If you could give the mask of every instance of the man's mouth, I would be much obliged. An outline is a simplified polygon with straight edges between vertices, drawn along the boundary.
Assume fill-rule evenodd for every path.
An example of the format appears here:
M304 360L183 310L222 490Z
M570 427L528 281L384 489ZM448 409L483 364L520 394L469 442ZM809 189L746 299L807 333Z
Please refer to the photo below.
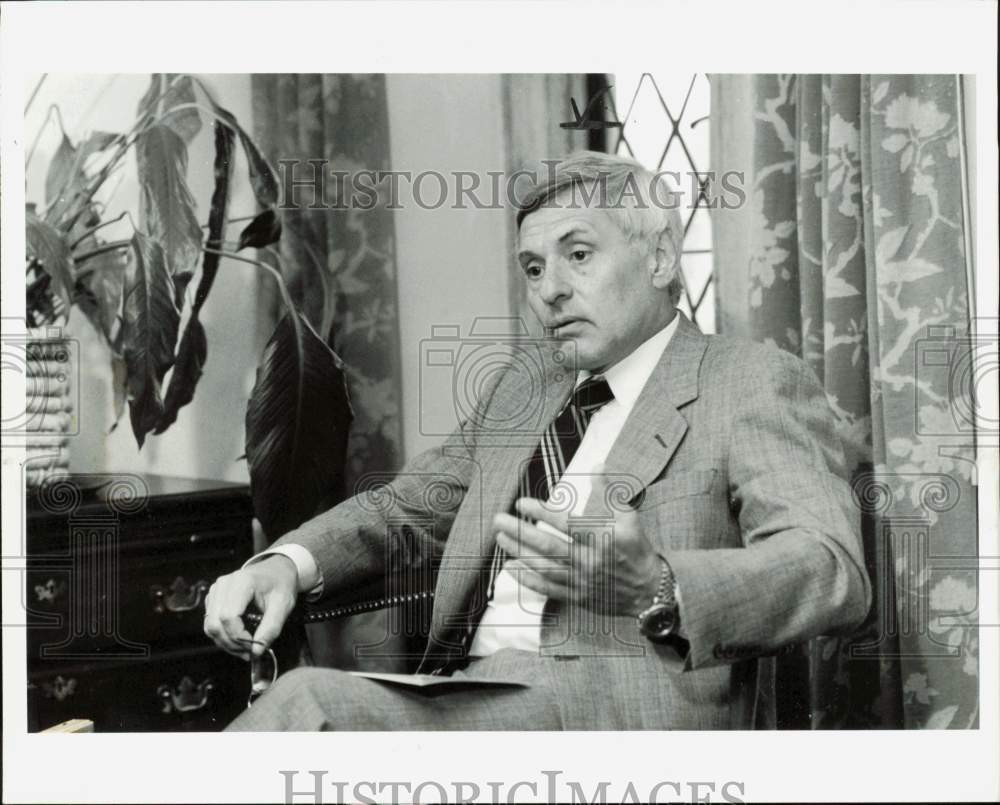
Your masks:
M581 320L573 318L566 318L554 321L549 329L556 331L570 327L579 323Z

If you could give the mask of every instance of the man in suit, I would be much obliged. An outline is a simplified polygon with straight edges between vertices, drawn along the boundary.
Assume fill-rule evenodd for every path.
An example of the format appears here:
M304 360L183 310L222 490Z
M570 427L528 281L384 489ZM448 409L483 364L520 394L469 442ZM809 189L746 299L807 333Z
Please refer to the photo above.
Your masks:
M775 654L818 635L850 630L866 618L871 596L850 489L843 477L842 450L824 393L805 363L777 349L704 334L677 310L682 224L663 179L620 157L586 152L563 160L518 206L518 253L530 305L551 338L524 345L506 371L494 372L471 413L441 447L415 457L377 497L358 494L279 539L269 551L214 584L207 599L205 630L221 647L246 657L250 636L239 617L251 600L264 612L253 650L256 655L277 636L299 594L352 599L389 577L431 575L436 581L430 640L415 680L446 676L450 684L420 689L329 669L303 668L288 672L233 725L232 729L746 729L762 721L757 693L769 677ZM505 680L509 686L480 685L476 680Z

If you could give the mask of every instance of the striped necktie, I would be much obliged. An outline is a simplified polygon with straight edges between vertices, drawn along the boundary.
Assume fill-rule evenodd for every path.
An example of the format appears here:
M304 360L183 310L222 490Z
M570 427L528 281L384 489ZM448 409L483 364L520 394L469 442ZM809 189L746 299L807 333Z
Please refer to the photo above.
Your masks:
M613 393L604 376L589 376L576 387L566 406L546 430L521 476L515 499L522 497L532 497L546 502L579 448L592 416L602 407L614 399ZM505 552L497 545L494 551L490 571L487 601L493 598L496 579L507 557ZM518 516L512 505L511 513Z

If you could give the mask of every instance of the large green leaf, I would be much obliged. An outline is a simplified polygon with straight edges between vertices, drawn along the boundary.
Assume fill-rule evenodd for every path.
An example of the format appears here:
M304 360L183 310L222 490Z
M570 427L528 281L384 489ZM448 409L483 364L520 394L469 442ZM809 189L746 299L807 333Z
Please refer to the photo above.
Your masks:
M120 135L96 130L88 136L79 147L74 146L65 133L57 150L49 164L45 181L45 201L50 210L49 221L55 223L59 221L77 195L81 193L87 184L88 178L85 169L87 161L90 157L103 151L116 143Z
M265 349L248 406L246 418L246 455L249 467L254 510L267 536L273 540L342 499L348 430L352 417L342 362L297 311L288 311L280 321Z
M207 337L203 326L198 318L192 317L185 328L179 347L168 387L164 399L164 409L154 431L155 434L163 433L175 422L180 409L193 400L195 388L203 373L207 357Z
M133 237L134 258L126 272L122 312L123 356L125 360L131 425L139 446L143 445L146 434L153 430L163 415L163 402L161 396L161 382L173 363L180 317L174 302L171 282L163 249L157 241L137 231Z
M242 231L238 239L237 251L247 248L263 248L279 241L282 233L282 221L275 209L266 209L257 215Z
M52 290L63 302L68 314L74 285L73 274L73 263L70 248L64 235L52 225L41 220L35 214L28 212L26 216L27 257L33 257L39 262L44 272L50 276Z
M75 290L75 301L77 305L98 331L104 334L110 344L115 340L119 323L121 318L120 312L124 285L129 260L134 259L132 249L124 249L108 251L88 259L85 264L87 273L83 275L77 280Z
M50 162L46 173L45 186L45 205L51 205L67 186L76 160L77 150L72 144L68 136L64 132L60 144Z
M166 392L164 412L155 432L162 433L176 420L180 408L191 401L207 360L207 340L204 328L198 318L218 270L220 255L205 251L202 266L202 272L189 319L177 351L176 363ZM223 124L215 122L215 154L214 169L215 183L209 214L207 246L217 250L221 248L227 222L235 138L233 132Z
M239 138L247 160L249 181L258 203L265 208L270 208L276 206L278 199L278 182L277 177L273 169L254 140L246 133L233 114L218 104L209 95L209 100L216 114L234 130Z
M209 210L207 245L216 250L222 250L227 224L234 157L235 134L227 127L216 121L214 125L215 143L215 154L213 170L215 182ZM194 307L196 315L204 304L218 270L220 255L206 252L203 258L201 279L195 297Z
M158 119L168 111L183 104L195 103L196 99L193 80L190 75L162 74L152 74L150 86L139 103L137 112L140 116L146 114ZM202 128L201 117L197 109L192 107L181 110L164 118L163 124L174 130L186 143L190 143Z
M187 184L187 148L183 139L168 126L157 124L146 129L139 137L136 144L138 175L141 189L140 226L145 233L155 239L163 248L169 272L173 280L178 307L182 303L184 291L194 272L201 253L202 231L195 213L195 202Z

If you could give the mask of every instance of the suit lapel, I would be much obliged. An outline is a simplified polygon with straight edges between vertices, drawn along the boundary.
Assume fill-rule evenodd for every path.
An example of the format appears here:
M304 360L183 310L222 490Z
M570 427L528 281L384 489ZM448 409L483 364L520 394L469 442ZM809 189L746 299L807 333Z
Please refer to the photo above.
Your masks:
M439 636L454 630L453 618L462 613L476 582L494 550L495 538L492 529L492 518L496 513L508 511L514 499L521 470L534 452L547 426L558 414L568 399L575 384L576 374L552 358L559 351L556 343L543 342L540 347L543 397L539 408L530 410L532 392L537 393L538 377L530 378L526 372L510 372L497 388L482 426L475 435L479 448L475 456L481 467L481 488L471 490L457 517L445 546L437 582L432 619L432 635ZM514 429L494 428L492 423L515 424Z
M690 320L678 311L679 321L675 332L639 396L605 462L605 472L613 481L628 485L629 498L634 498L661 473L680 444L687 430L687 421L678 409L698 397L698 375L702 358L707 345L707 339ZM591 498L583 511L585 516L596 516L605 511L604 502Z
M531 379L510 372L511 381L501 382L489 407L486 423L476 435L479 446L476 456L482 469L481 490L471 489L453 525L440 565L432 618L432 640L454 633L473 588L495 546L491 520L497 512L507 511L513 501L521 469L533 453L544 430L567 402L575 382L575 373L552 361L552 349L543 352L545 380L543 401L531 428L512 432L490 428L490 423L516 423L532 393ZM679 312L678 328L637 400L606 461L604 470L613 477L631 484L633 498L662 472L686 433L687 423L678 409L698 396L698 371L708 340L684 315ZM600 513L601 502L591 499L585 508L584 516Z

